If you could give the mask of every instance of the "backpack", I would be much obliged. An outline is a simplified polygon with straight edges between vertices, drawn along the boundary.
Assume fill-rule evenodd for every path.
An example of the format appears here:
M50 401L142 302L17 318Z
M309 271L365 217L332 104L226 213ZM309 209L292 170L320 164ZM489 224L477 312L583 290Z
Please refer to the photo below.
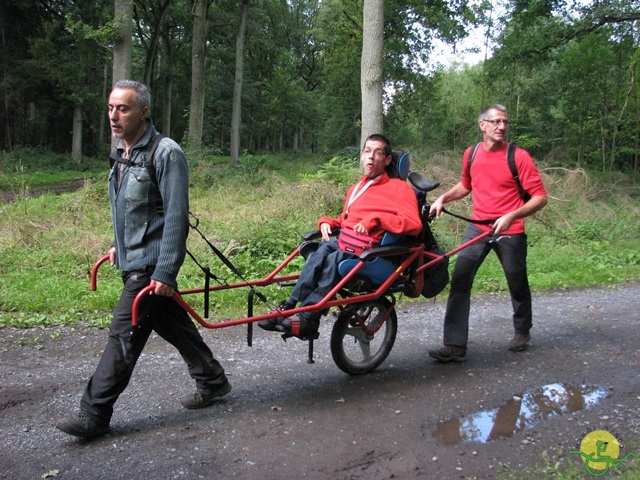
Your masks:
M448 269L449 263L449 257L445 257L440 261L423 271L424 282L421 294L426 298L433 298L443 291L449 282L449 273ZM426 250L437 255L443 256L446 254L438 244L430 228L428 223L425 223L423 230L423 239Z
M449 273L448 269L449 263L449 257L445 256L442 260L423 271L423 283L420 294L426 298L432 298L442 292L449 282ZM418 201L422 219L423 229L419 236L419 241L424 244L425 250L440 256L444 256L445 252L439 245L431 230L430 225L431 219L429 215L430 208L426 201L426 194L423 192L418 192ZM431 261L431 259L425 259L426 262Z
M516 184L518 191L519 195L525 203L532 197L524 190L520 181L517 169L515 162L515 153L517 146L513 143L507 143L507 162L514 180ZM471 175L470 170L472 162L479 147L482 143L476 143L473 147L470 153L468 161L468 166L469 176Z

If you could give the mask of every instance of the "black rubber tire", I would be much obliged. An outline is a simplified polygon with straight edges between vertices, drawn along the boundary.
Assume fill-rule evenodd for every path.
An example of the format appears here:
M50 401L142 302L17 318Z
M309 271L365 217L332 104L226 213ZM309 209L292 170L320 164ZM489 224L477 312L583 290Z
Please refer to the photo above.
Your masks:
M330 345L333 358L336 365L343 371L351 375L360 375L368 373L376 369L386 358L390 352L395 341L397 330L397 315L390 301L385 298L380 298L356 305L358 315L363 316L367 327L372 326L383 318L389 309L391 310L384 324L370 339L354 319L354 316L344 312L340 313L333 326Z

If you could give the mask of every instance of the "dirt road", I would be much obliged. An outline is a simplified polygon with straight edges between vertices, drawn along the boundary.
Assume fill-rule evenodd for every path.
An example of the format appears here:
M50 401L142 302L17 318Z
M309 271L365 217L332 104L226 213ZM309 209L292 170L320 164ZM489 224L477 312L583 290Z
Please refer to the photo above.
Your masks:
M426 350L440 343L444 303L400 301L398 338L388 359L374 373L351 378L333 364L329 347L330 320L323 322L313 365L306 364L306 344L293 338L285 344L277 334L256 331L253 348L246 347L244 326L204 332L204 336L229 373L235 390L210 408L187 412L177 400L193 388L179 355L159 338L152 338L136 369L131 385L118 402L109 435L90 442L69 437L52 427L57 418L77 408L82 389L96 364L106 336L105 330L85 329L0 330L0 478L128 479L284 479L491 478L501 474L513 477L555 462L560 457L579 463L579 456L571 454L591 429L605 429L622 441L640 437L640 282L620 287L561 291L534 295L535 324L531 346L525 353L510 353L505 347L511 335L509 299L503 295L475 296L473 302L468 363L441 365L426 356Z

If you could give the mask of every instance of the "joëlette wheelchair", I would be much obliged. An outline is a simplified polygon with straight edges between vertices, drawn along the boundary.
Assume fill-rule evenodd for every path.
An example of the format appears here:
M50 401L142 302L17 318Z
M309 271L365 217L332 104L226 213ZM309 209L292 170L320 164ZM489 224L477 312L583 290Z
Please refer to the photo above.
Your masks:
M208 268L199 265L205 274L205 287L175 292L174 299L204 328L215 329L247 324L247 345L252 346L254 322L311 311L326 313L335 307L330 347L334 363L343 371L352 375L368 374L383 363L394 345L397 330L396 295L401 294L414 298L425 294L425 282L431 269L435 269L453 255L492 233L487 232L447 252L438 248L430 229L429 207L425 195L439 186L439 182L429 180L416 172L410 172L410 157L408 152L393 152L393 160L386 170L390 176L408 180L416 192L424 229L419 237L408 237L386 233L379 247L364 251L359 257L342 261L338 269L343 278L319 303L286 310L254 315L256 297L266 304L270 304L257 288L276 284L283 287L293 287L300 274L283 274L281 273L299 254L306 258L319 246L320 231L312 231L303 236L304 242L267 276L257 280L245 280L230 284L211 285ZM212 292L249 287L247 317L214 322L209 319L209 300ZM183 298L193 294L204 294L204 316L199 315ZM154 290L150 285L142 290L134 300L132 323L138 325L139 303ZM242 279L241 275L233 266L206 238L199 230L197 224L192 225L226 265ZM105 255L94 266L91 273L91 288L95 291L97 284L97 269L109 258ZM309 342L308 363L314 363L313 357L314 339L318 338L317 333ZM293 335L285 333L281 335L285 340Z

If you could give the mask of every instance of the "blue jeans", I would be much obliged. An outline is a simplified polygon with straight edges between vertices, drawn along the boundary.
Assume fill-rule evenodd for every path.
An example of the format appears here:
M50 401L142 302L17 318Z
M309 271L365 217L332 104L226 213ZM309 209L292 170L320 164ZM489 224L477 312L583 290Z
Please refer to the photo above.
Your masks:
M338 271L338 265L344 259L357 258L352 254L339 249L337 240L322 241L317 250L309 256L288 301L290 304L294 305L300 302L302 306L317 304L339 283L342 278ZM321 316L321 312L307 312L300 315L302 318L318 320Z
M187 365L190 376L196 381L197 388L216 388L227 381L223 368L213 355L185 310L171 298L154 295L146 297L140 305L139 324L136 328L131 323L133 302L137 294L144 288L149 285L153 269L126 272L123 275L124 288L114 312L108 335L108 341L94 374L89 381L82 397L80 408L82 411L106 420L111 418L114 404L129 383L136 363L152 331L174 346L179 352Z
M468 338L471 288L477 271L491 250L495 251L504 271L510 293L513 310L513 324L516 333L528 334L532 326L532 301L526 266L527 249L526 234L518 234L493 237L489 236L473 244L459 252L452 276L444 324L444 345L467 346ZM469 241L482 233L475 225L469 224L461 243Z

